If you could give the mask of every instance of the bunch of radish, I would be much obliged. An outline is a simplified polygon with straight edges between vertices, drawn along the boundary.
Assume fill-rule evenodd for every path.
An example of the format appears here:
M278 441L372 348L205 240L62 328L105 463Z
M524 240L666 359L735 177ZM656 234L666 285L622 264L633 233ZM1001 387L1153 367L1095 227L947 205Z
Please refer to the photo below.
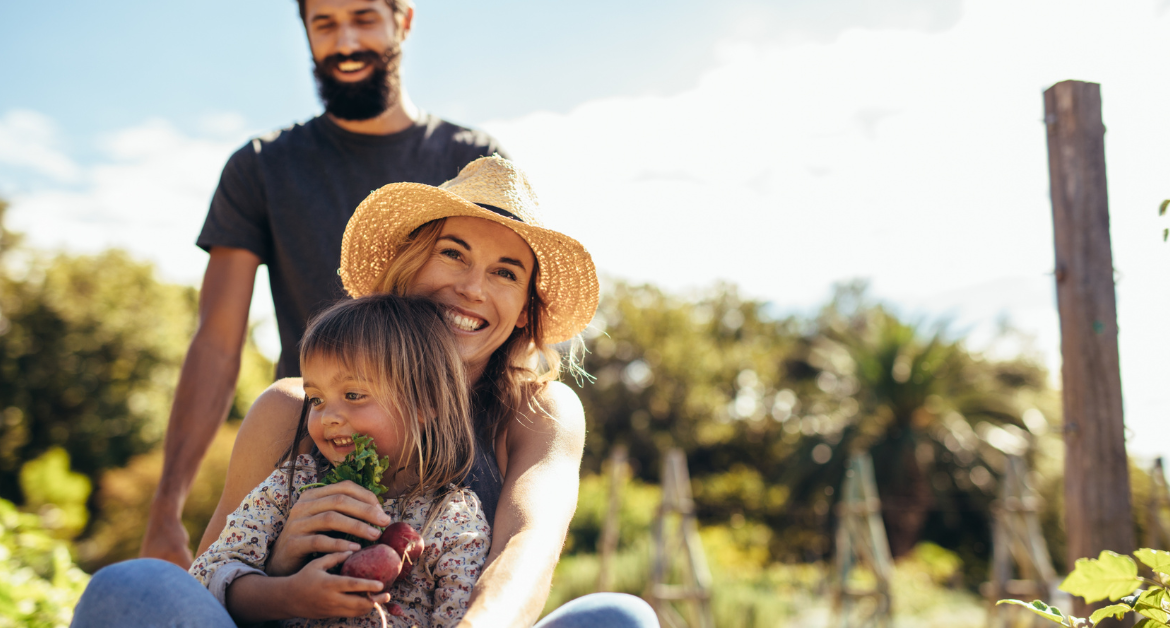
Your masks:
M408 524L401 522L389 525L375 544L360 550L346 559L341 568L341 575L345 576L379 581L383 583L383 592L387 591L396 581L406 579L420 558L425 545L419 533ZM404 616L403 611L397 603L390 602L388 610L391 615ZM385 615L380 605L375 603L384 627L386 623Z
M387 527L375 543L354 553L342 564L340 572L343 576L379 581L383 583L382 592L386 592L397 581L408 577L424 550L424 542L419 532L403 521ZM325 475L320 482L301 487L301 491L314 487L323 486L343 481L352 481L374 493L380 503L386 488L379 483L389 464L388 457L378 458L372 437L357 434L354 438L355 450L349 453L343 461ZM389 603L389 613L401 617L404 613L397 603ZM386 623L385 613L379 604L375 603L384 627ZM367 545L368 540L346 535L348 539Z

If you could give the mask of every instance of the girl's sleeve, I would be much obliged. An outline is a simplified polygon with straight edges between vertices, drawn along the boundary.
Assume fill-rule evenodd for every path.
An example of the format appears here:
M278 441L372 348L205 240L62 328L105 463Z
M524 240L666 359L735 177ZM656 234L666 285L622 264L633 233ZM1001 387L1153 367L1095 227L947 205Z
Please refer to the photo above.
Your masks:
M469 491L463 491L462 498L445 499L441 506L442 510L434 524L442 534L442 549L434 565L433 572L435 583L432 612L432 627L454 627L466 613L472 590L481 573L491 545L490 526L483 513L478 498Z
M270 548L283 528L288 515L288 481L286 473L277 469L261 485L251 491L232 514L227 517L221 536L192 564L189 572L199 580L221 603L225 603L227 587L237 578L254 572L265 575L264 568Z

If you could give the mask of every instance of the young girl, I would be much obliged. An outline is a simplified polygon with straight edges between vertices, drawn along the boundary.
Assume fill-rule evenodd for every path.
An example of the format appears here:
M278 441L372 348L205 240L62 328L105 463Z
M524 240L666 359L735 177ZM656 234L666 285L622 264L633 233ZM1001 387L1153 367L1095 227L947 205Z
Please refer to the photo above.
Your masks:
M490 529L474 493L458 486L472 464L474 443L465 373L455 342L438 306L426 300L380 295L340 302L314 319L302 339L300 357L307 403L282 467L250 493L228 520L221 535L189 570L221 601L238 624L280 620L284 626L381 626L374 602L400 604L405 616L388 618L397 625L454 626L462 617L490 546ZM391 521L403 521L420 530L425 543L424 554L409 575L382 593L382 582L333 575L327 570L342 563L352 552L331 553L311 561L288 577L270 577L262 570L302 487L314 483L353 450L355 435L372 436L379 455L390 455L390 467L381 481L387 489L383 509ZM314 443L311 454L296 455L307 437Z

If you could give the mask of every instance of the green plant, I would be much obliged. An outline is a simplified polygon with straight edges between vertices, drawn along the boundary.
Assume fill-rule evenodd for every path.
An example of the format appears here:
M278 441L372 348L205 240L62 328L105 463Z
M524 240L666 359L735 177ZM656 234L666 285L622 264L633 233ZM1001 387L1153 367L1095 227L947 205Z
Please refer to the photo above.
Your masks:
M1115 603L1094 611L1088 619L1080 618L1065 614L1057 608L1036 600L1030 603L1017 600L1001 600L997 603L1022 606L1043 617L1063 626L1074 628L1094 626L1104 618L1111 617L1119 619L1133 611L1142 617L1134 628L1166 628L1170 623L1170 596L1166 588L1170 581L1170 552L1145 548L1133 553L1154 574L1154 579L1140 577L1137 564L1129 557L1106 550L1101 552L1097 559L1077 559L1075 568L1060 586L1061 590L1084 598L1086 602L1091 603L1107 599Z
M389 466L389 459L387 455L379 459L371 436L357 435L353 438L355 450L346 455L344 460L333 469L326 473L321 482L306 485L300 488L300 491L346 481L352 481L375 494L381 502L381 496L387 489L381 483L381 478Z
M19 512L11 502L0 498L0 626L65 627L70 625L75 605L90 578L73 563L65 543L53 538L38 515Z
M1169 207L1170 209L1170 198L1162 202L1159 209L1159 215L1162 216L1166 214ZM1163 232L1163 238L1165 242L1170 238L1170 228L1165 228Z

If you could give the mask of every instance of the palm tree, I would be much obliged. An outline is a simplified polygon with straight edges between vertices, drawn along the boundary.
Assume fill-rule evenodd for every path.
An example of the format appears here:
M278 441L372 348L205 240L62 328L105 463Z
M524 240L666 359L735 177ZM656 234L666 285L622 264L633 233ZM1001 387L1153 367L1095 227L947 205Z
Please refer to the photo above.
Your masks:
M1022 417L1045 386L1045 369L1025 360L992 361L966 350L961 340L950 338L944 325L928 331L922 325L903 322L883 306L867 302L862 283L843 287L817 319L816 329L808 335L789 373L803 373L817 385L804 403L822 411L814 416L815 429L803 446L818 463L833 454L818 468L795 464L789 480L795 488L794 495L814 496L829 482L839 482L850 453L871 452L891 551L897 556L907 552L925 535L945 546L987 549L987 519L1005 454L1025 454L1032 437Z

